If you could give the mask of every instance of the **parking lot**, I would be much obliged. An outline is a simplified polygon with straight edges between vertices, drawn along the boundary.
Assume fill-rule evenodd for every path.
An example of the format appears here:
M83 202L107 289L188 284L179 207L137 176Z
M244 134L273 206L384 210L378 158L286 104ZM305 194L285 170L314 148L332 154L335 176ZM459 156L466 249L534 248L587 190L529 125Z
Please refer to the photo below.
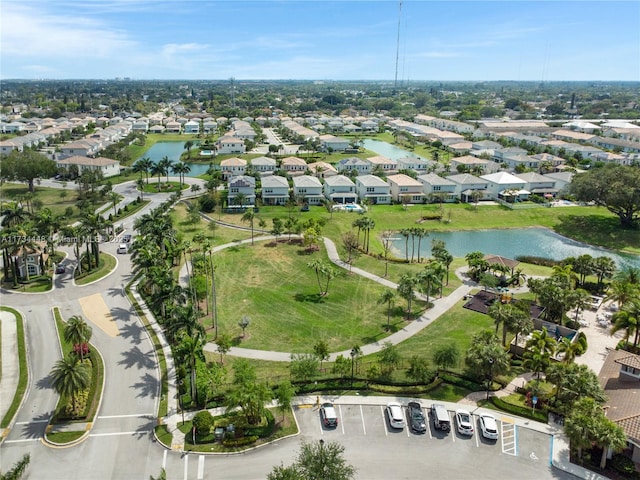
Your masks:
M451 430L446 432L436 429L430 413L431 401L421 401L427 425L426 433L415 433L406 426L402 429L391 428L385 412L385 405L357 404L334 404L338 419L337 427L324 427L317 405L305 405L297 407L294 412L303 436L307 440L337 441L345 446L345 455L358 469L358 478L393 478L417 478L415 473L421 469L437 470L442 478L459 478L466 475L475 478L512 478L517 471L518 478L574 478L552 468L550 462L552 436L547 434L517 425L515 419L497 412L492 412L497 420L499 436L498 440L486 440L480 433L478 409L471 411L475 432L470 436L458 434L456 426L455 412L448 409ZM402 402L406 425L408 423L406 402Z

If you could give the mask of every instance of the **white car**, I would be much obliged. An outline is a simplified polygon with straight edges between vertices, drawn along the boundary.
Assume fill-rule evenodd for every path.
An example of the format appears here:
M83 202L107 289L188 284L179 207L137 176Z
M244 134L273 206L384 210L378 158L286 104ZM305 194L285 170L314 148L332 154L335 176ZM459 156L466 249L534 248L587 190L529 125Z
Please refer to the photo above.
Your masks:
M117 251L118 254L125 254L128 252L128 248L126 244L119 244Z
M487 439L493 440L497 440L499 436L497 424L494 416L487 414L483 414L479 416L480 429L481 427L482 436Z
M390 427L398 429L403 429L405 424L404 418L403 411L401 404L396 402L391 402L387 404L386 410L389 421Z
M467 410L459 409L456 412L456 420L458 433L462 435L473 435L474 430L472 418L471 414Z

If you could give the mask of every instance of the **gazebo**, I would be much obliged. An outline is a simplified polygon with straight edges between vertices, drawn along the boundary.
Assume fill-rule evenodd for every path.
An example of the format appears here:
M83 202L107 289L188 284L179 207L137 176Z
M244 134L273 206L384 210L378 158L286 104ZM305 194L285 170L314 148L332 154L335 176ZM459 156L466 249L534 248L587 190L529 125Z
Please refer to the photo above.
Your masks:
M520 262L516 260L510 259L498 255L488 254L483 257L483 258L487 263L490 267L494 265L498 265L502 267L505 267L509 269L512 276L514 273L514 269L518 266Z

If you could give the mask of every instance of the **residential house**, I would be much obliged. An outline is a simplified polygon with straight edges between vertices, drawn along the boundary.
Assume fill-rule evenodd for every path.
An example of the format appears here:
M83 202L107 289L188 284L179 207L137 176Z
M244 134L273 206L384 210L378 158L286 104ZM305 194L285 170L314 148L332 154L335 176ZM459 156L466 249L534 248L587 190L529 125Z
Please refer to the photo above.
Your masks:
M520 174L515 174L516 177L526 182L524 188L524 189L529 191L533 194L546 197L547 198L554 198L558 192L554 180L536 172L527 172Z
M356 185L349 177L342 175L338 175L325 178L324 189L324 194L326 198L334 203L341 204L356 203L358 197L356 191Z
M563 158L547 153L541 153L529 156L532 162L536 162L535 167L531 167L541 172L548 171L552 171L566 162Z
M97 154L101 148L101 144L99 141L91 139L83 139L62 145L59 150L59 157L64 158L74 156L83 156L88 157Z
M319 161L321 162L317 162L306 165L308 170L313 175L319 178L326 178L338 175L338 172L334 166L326 162Z
M46 267L48 263L49 256L46 252L46 244L41 242L36 242L33 246L29 247L25 246L20 247L11 257L16 267L18 276L19 278L24 279L33 276L43 275L46 271Z
M640 400L640 356L623 350L611 350L607 356L598 376L601 385L607 398L607 402L604 406L607 418L622 428L627 438L627 445L631 458L636 464L636 469L640 469Z
M217 153L220 154L240 154L245 153L246 148L245 145L244 140L233 136L226 135L218 139L216 143Z
M561 171L559 172L555 172L543 174L543 176L552 180L555 182L555 188L560 192L566 189L569 184L570 184L574 174L573 172L565 171Z
M83 156L73 156L57 161L57 165L68 170L72 165L76 166L80 175L85 171L101 172L103 178L107 178L120 174L120 165L119 161L103 157L92 158Z
M319 137L320 143L320 150L327 152L340 152L344 151L349 148L350 142L348 139L326 134L328 135L322 135Z
M361 127L363 131L367 131L369 132L378 130L378 122L371 119L369 119L362 122L361 123Z
M255 179L256 178L244 175L238 175L229 179L228 184L228 205L232 205L251 206L255 205ZM244 200L237 198L240 194L244 195Z
M291 176L304 175L307 170L307 164L305 160L298 157L292 156L290 157L286 157L281 160L280 168L285 171Z
M300 199L309 205L320 205L325 197L322 192L323 188L319 179L313 176L307 175L293 176L293 191L295 199Z
M428 201L435 202L452 202L456 201L458 197L456 191L457 183L442 177L434 173L418 175L417 180L423 184L423 191L426 195Z
M357 175L367 175L371 173L372 169L372 164L368 162L357 157L350 157L339 160L336 165L338 172L345 174L349 174L349 172L355 171Z
M591 140L594 136L593 134L577 132L572 130L561 129L551 132L551 138L556 140L560 140L570 142L578 142L585 143Z
M207 134L214 133L217 131L218 125L216 121L210 118L203 120L203 133Z
M404 174L395 174L386 177L387 182L390 186L390 193L393 201L400 203L423 203L425 199L425 195L423 191L423 187L422 183Z
M277 168L275 159L264 156L259 156L261 157L254 158L250 160L250 164L254 172L258 172L261 176L270 175L274 173Z
M427 160L419 157L414 157L410 156L401 158L396 161L396 167L398 171L405 170L411 170L419 174L424 173L431 168L436 168L436 163Z
M484 180L471 174L466 173L464 174L459 174L445 177L456 184L455 194L464 202L471 202L475 195L475 192L479 192L480 198L485 198L487 191L488 183Z
M383 156L377 156L369 157L363 160L371 165L371 172L380 172L386 174L395 173L397 170L397 161Z
M374 175L366 174L355 177L356 191L361 202L362 201L366 200L372 204L387 204L391 203L390 185L386 181L379 177Z
M451 170L461 172L459 173L472 172L478 174L483 173L487 173L497 170L498 165L488 160L469 155L451 158Z
M220 168L222 172L222 178L226 180L236 176L240 176L245 174L246 170L246 160L236 157L231 157L220 162Z
M183 130L185 134L199 134L200 132L200 122L195 120L188 120L183 126Z
M509 158L517 158L528 154L527 150L517 147L509 147L495 150L492 159L495 162L499 164L506 163Z
M480 176L481 179L487 182L489 195L496 199L502 200L511 203L528 199L531 192L525 189L526 182L507 172L502 171Z
M180 133L182 129L182 124L179 122L174 120L170 120L165 123L165 132L168 133Z
M261 179L261 197L263 205L285 205L288 201L290 197L289 192L289 185L288 180L284 177L276 175L270 175Z

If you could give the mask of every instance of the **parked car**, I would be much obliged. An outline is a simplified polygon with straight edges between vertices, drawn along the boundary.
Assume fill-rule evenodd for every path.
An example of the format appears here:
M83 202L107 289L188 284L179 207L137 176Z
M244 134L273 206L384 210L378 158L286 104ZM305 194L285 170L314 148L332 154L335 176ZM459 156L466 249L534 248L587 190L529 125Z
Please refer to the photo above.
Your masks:
M462 435L473 435L474 429L472 421L472 416L467 410L459 409L456 412L456 420L458 433Z
M489 414L483 414L479 416L480 429L481 427L482 436L487 439L493 440L497 440L499 436L498 431L497 423L494 416Z
M450 419L449 414L446 408L441 404L432 404L431 411L431 415L434 423L434 427L447 433L451 428Z
M338 419L335 408L334 408L333 404L329 403L324 403L320 408L320 413L323 423L324 427L337 427L338 423Z
M132 237L131 234L126 234L122 237L122 241L126 243L132 242L131 241Z
M119 244L117 251L118 254L126 254L128 251L127 245L125 244Z
M61 274L66 272L66 267L63 265L57 265L55 269L55 273L57 274Z
M403 414L402 407L400 403L394 402L388 402L386 409L389 423L392 428L403 429L405 424Z
M415 432L420 433L426 432L426 426L425 417L420 403L412 401L408 403L408 416L410 428Z

